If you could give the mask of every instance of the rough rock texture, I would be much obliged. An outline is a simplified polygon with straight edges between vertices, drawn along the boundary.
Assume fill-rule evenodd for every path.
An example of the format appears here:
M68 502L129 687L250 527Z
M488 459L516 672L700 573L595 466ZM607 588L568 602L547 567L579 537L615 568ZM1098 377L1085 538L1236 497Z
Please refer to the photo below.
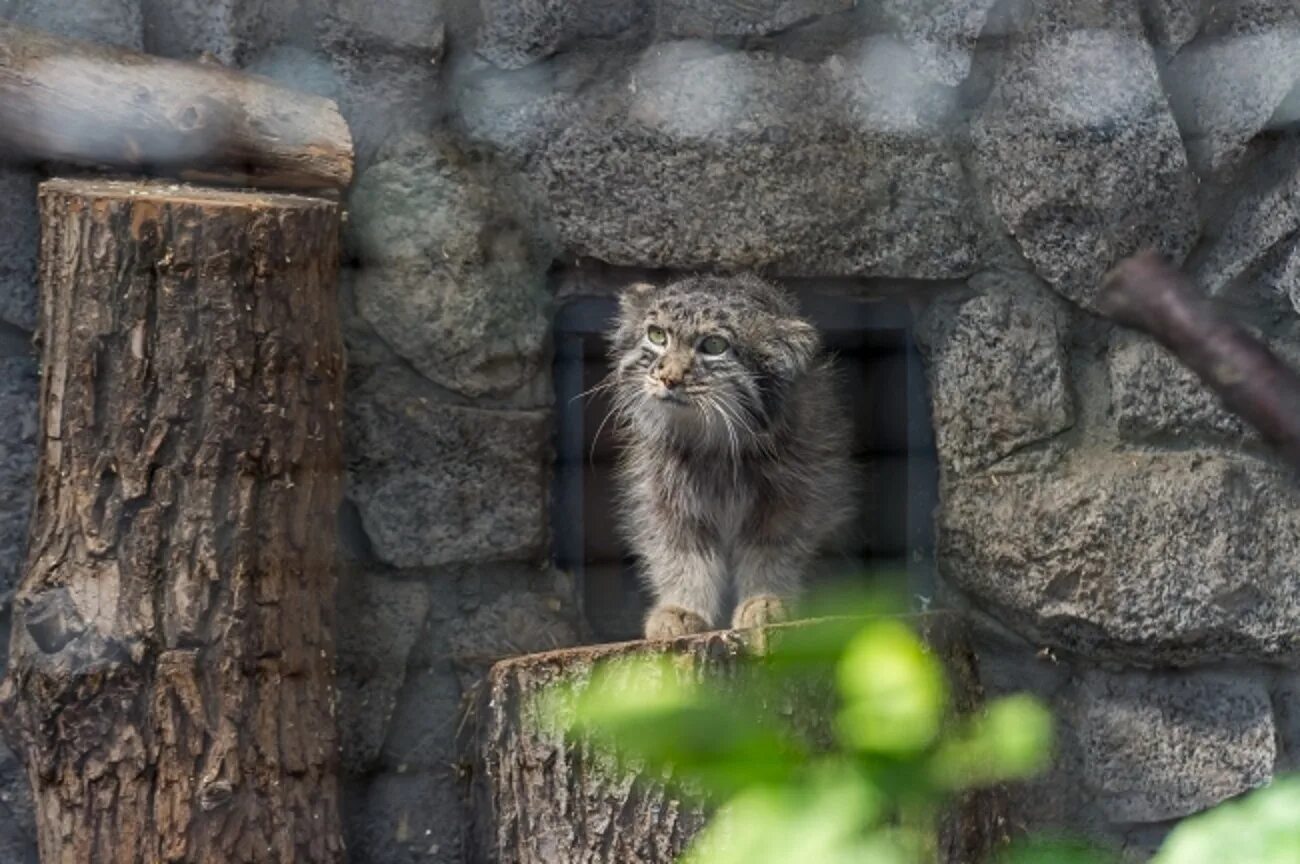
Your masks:
M1261 265L1260 281L1275 295L1286 299L1294 311L1300 316L1300 233L1278 244L1269 254Z
M534 240L536 229L518 203L496 179L492 167L475 164L446 139L408 139L363 175L350 198L356 246L362 268L355 284L357 310L397 352L430 380L468 396L499 395L519 388L539 372L549 328L549 299L545 277L550 258L546 246Z
M893 33L921 58L920 66L944 84L955 85L964 80L969 74L978 36L984 27L990 10L996 5L996 0L885 0L879 4L879 11Z
M9 864L37 864L36 840L33 828L35 822L30 787L21 761L4 743L0 742L0 859Z
M395 579L376 568L354 568L341 576L338 601L340 612L337 636L337 685L339 692L339 727L343 771L358 775L373 767L383 747L386 733L407 671L407 658L425 622L430 603L429 590L422 582Z
M7 322L27 330L35 330L37 315L36 259L39 225L36 213L37 176L29 171L0 167L0 227L0 322Z
M1245 151L1247 142L1269 126L1270 119L1300 81L1300 10L1287 0L1237 0L1213 5L1213 13L1202 36L1179 52L1164 74L1171 101L1187 139L1188 153L1198 172L1208 176L1236 166Z
M704 39L770 35L817 17L853 9L855 0L522 0L479 0L484 22L476 47L479 54L500 68L518 69L589 40L632 37L650 32L658 39L691 38Z
M0 606L8 607L8 595L17 583L26 546L28 520L34 492L34 479L37 456L37 365L34 358L25 357L0 358L0 599Z
M1101 276L1118 259L1145 245L1154 245L1178 259L1189 250L1198 221L1193 198L1194 186L1176 125L1164 98L1152 50L1130 26L1109 29L1052 30L1014 40L996 77L994 88L973 124L975 161L988 182L993 206L1038 272L1067 298L1090 308ZM1059 8L1059 3L1045 3L1044 10Z
M989 274L971 280L974 296L944 298L928 307L918 325L918 337L924 346L938 450L943 464L957 474L985 469L1021 449L1059 434L1074 422L1074 404L1069 390L1062 341L1068 319L1062 304L1032 277L1024 274L1005 276Z
M547 542L545 509L550 442L548 413L458 407L426 395L401 369L390 368L371 373L350 390L348 409L349 495L356 503L377 557L398 567L430 566L459 561L532 559L542 554Z
M855 8L855 0L745 0L656 0L656 27L660 33L681 38L702 38L763 35L777 32L813 18Z
M505 658L556 650L580 643L578 629L561 596L545 596L529 591L510 591L475 610L472 614L448 625L448 640L452 655L459 669L472 680L477 680L495 663Z
M478 53L501 68L519 68L552 55L561 48L583 39L612 37L624 32L645 17L646 5L638 0L479 0L484 22L477 46Z
M1142 8L1144 18L1153 34L1156 47L1166 56L1174 55L1195 37L1205 22L1211 7L1211 0L1144 0Z
M815 64L760 52L730 52L696 43L669 43L648 48L630 68L615 71L576 63L551 70L525 70L519 81L483 81L464 107L470 134L516 157L541 191L564 248L616 264L688 268L767 268L787 274L855 274L944 278L964 275L973 269L976 237L969 211L969 187L949 141L951 94L936 83L908 72L909 54L890 39L863 42L854 52ZM590 91L580 103L553 88L570 73L588 82Z
M1189 815L1268 782L1273 774L1275 753L1273 712L1268 691L1259 681L1226 672L1202 672L1174 675L1093 672L1086 675L1078 696L1079 726L1085 762L1084 777L1112 819L1127 822L1157 822Z
M39 0L0 0L0 18L6 18L18 24L64 36L111 44L139 50L144 46L142 0Z
M340 35L348 34L360 42L382 45L394 50L415 49L426 52L426 58L430 60L441 53L445 36L445 7L447 3L442 0L387 0L380 9L370 0L309 0L312 14L317 17L320 29Z
M1224 409L1215 395L1198 380L1197 376L1151 339L1130 332L1118 331L1112 337L1108 360L1108 368L1114 418L1120 433L1127 440L1139 441L1158 436L1179 436L1191 433L1204 433L1240 440L1247 432L1244 422Z
M145 17L145 46L150 54L194 60L204 55L226 65L244 65L261 51L289 34L300 0L142 0Z
M1190 263L1195 279L1213 296L1229 294L1235 283L1268 255L1297 236L1300 224L1300 143L1286 140L1253 166L1246 179L1226 193L1224 205L1208 227L1206 241Z
M402 18L389 18L387 13L366 17L366 5L346 0L328 3L314 21L317 31L311 67L323 58L334 80L335 97L354 134L359 174L386 145L408 134L425 134L434 126L439 110L440 78L447 34L440 18L433 17L441 10L441 3L401 5Z
M946 488L940 516L940 563L944 577L993 614L1036 639L1088 656L1185 665L1228 657L1285 658L1300 649L1300 491L1280 472L1254 460L1191 451L1148 454L1135 452L1116 459L1104 454L1083 455L1050 474L967 478Z

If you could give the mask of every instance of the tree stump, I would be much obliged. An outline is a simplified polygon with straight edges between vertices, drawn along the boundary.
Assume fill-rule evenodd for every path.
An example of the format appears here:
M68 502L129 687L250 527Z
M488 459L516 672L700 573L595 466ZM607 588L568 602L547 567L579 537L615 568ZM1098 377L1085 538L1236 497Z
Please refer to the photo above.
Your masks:
M767 650L764 632L720 631L667 642L635 642L560 650L502 661L491 669L474 705L471 750L475 861L492 864L672 864L708 819L708 807L674 799L659 778L612 772L609 759L587 745L566 742L562 734L538 718L536 696L553 684L587 682L596 663L615 657L671 653L695 675L724 688L739 674L747 657ZM967 792L944 817L938 840L939 863L970 864L984 861L1007 840L1009 830L1003 789ZM976 662L962 619L948 612L916 616L912 622L947 667L957 713L969 713L982 702ZM805 682L770 709L816 738L830 739L833 695L827 682Z
M42 185L41 451L26 573L16 596L9 676L3 684L3 715L10 737L24 756L35 797L42 862L68 864L340 862L332 627L335 572L335 517L341 489L342 348L335 292L339 250L337 205L321 199L150 183L53 180Z

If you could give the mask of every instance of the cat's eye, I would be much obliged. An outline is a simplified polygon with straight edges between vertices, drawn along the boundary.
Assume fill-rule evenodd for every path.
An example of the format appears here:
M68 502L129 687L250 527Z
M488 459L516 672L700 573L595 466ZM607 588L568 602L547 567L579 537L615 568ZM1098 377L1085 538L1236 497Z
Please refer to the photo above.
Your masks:
M647 337L651 343L661 346L666 344L667 340L667 336L666 331L659 327L651 325L647 329Z
M729 343L723 336L713 335L707 337L700 342L698 348L701 353L714 356L724 354L729 347Z

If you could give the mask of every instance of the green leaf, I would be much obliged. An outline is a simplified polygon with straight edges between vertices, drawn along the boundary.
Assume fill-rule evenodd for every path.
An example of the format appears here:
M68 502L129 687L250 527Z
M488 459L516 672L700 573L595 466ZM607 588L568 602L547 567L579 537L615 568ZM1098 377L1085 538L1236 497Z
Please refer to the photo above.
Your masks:
M997 864L1107 864L1114 860L1111 856L1082 841L1040 838L1032 840L1019 842L997 858Z
M844 704L837 718L836 728L841 742L851 749L866 753L905 755L922 751L933 743L939 733L946 706L946 683L941 665L906 625L894 620L883 619L870 622L850 641L837 668L837 679Z
M635 657L598 664L586 686L571 684L559 686L550 691L539 714L579 740L590 740L620 762L634 761L658 774L669 772L677 782L700 787L701 791L731 794L753 783L774 783L786 780L808 758L796 741L744 695L696 684L692 668L680 666L667 657Z
M778 787L759 786L750 789L725 804L683 857L683 864L789 864L793 862L816 862L820 864L917 864L906 835L880 825L887 801L865 776L845 762L827 761L800 775L797 781Z
M1053 732L1053 721L1050 711L1034 697L1022 694L1003 698L988 704L984 710L967 720L964 726L945 740L934 756L931 769L936 782L949 788L958 789L1032 776L1045 768L1050 760Z
M1185 820L1176 826L1151 864L1293 864L1300 861L1300 774L1276 780L1269 786Z

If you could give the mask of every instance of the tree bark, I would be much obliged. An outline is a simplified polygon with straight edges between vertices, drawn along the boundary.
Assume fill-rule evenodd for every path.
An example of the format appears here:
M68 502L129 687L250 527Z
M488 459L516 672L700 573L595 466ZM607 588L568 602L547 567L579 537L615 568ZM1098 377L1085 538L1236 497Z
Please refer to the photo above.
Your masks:
M673 799L659 778L611 772L608 759L585 745L566 743L562 735L537 719L536 696L555 683L585 681L597 663L614 657L671 653L696 674L726 688L747 658L767 650L763 632L724 631L680 639L674 642L636 642L561 650L503 661L492 668L473 706L471 798L474 810L475 861L486 864L669 864L677 859L707 820L708 807ZM1008 838L1002 789L965 794L943 821L938 842L938 860L950 864L983 861ZM957 712L974 711L982 700L976 661L960 619L947 613L918 616L914 623L948 668ZM825 682L807 682L783 704L772 708L816 738L829 739L833 696Z
M60 38L0 21L0 159L73 163L208 182L290 189L346 188L352 177L353 153L350 133L334 102L321 97L280 88L268 80L221 67L154 57L119 48Z
M45 864L228 864L232 862L341 862L333 691L334 526L340 494L343 355L335 295L338 252L338 205L321 199L137 183L54 180L42 185L41 451L26 573L16 595L9 675L0 692L6 730L25 758L36 801L40 855Z

